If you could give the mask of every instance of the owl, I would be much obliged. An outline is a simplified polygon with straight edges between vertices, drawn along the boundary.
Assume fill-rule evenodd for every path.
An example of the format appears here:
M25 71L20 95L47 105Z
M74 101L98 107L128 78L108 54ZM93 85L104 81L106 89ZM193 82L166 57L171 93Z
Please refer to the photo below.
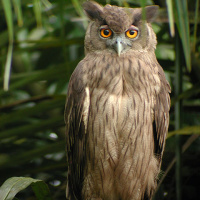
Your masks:
M108 5L102 6L95 2L91 1L87 1L82 5L85 11L90 20L86 33L85 40L85 57L79 63L71 76L68 87L65 111L67 150L68 172L67 199L90 200L150 200L156 188L165 142L169 121L170 97L169 98L170 86L165 77L164 71L157 61L155 54L155 50L157 42L156 37L150 23L154 20L158 7L156 6L148 6L144 8L145 20L143 17L143 8L131 8Z

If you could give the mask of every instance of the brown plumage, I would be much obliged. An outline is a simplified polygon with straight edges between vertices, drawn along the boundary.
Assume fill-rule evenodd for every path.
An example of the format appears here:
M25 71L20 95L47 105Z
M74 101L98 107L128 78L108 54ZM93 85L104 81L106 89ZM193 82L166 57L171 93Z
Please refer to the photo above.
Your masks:
M155 56L156 37L150 25L155 15L157 8L156 6L150 6L145 8L146 14L146 21L142 21L142 8L133 9L107 5L103 7L94 2L89 1L84 4L84 8L91 21L88 27L85 39L85 48L86 56L78 65L72 75L69 84L65 111L67 146L68 170L68 177L67 196L69 199L88 200L92 199L107 200L138 200L151 199L156 187L162 158L169 121L169 113L170 101L169 97L170 87L165 77L163 70L158 63Z

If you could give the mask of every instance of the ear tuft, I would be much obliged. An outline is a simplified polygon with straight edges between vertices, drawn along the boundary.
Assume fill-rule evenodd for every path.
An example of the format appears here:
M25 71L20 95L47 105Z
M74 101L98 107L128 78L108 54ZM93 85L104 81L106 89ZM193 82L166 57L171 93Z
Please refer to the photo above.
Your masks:
M149 23L153 22L157 15L159 6L155 5L151 5L153 6L148 6L144 7L144 10L146 14L146 21ZM134 10L134 22L136 23L142 20L142 8L136 8L132 9Z
M88 17L92 20L98 20L100 21L104 19L100 16L103 16L103 7L99 4L93 1L88 1L84 3L83 2L83 7Z
M156 17L158 13L159 6L155 5L151 6L147 6L145 7L146 13L146 21L149 23L153 22Z

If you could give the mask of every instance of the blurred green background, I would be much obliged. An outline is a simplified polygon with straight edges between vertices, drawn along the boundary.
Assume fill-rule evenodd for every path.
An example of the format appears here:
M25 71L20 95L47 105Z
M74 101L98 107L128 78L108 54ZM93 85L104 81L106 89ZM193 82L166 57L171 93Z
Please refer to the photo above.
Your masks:
M84 56L84 41L85 29L88 23L81 6L83 2L82 0L0 0L0 94L0 185L9 178L15 176L24 176L44 180L49 187L53 199L65 199L65 193L67 168L65 148L64 107L68 83L70 76L77 64ZM97 0L104 5L108 3L123 6L138 7L155 4L160 6L159 16L153 24L153 28L157 35L158 44L156 51L156 55L159 62L164 69L168 80L172 88L171 99L170 124L167 142L162 165L162 172L160 176L160 182L154 200L190 200L199 199L200 183L200 141L199 137L200 131L200 29L199 0ZM35 200L35 198L30 186L16 195L17 199Z

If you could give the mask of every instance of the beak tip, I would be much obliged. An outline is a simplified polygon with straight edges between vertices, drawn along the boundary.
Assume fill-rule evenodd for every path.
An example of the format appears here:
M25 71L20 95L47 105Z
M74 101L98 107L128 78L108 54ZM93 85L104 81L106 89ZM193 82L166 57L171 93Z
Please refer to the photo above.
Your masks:
M120 56L123 49L122 43L119 41L117 41L116 49L117 51L118 56Z

